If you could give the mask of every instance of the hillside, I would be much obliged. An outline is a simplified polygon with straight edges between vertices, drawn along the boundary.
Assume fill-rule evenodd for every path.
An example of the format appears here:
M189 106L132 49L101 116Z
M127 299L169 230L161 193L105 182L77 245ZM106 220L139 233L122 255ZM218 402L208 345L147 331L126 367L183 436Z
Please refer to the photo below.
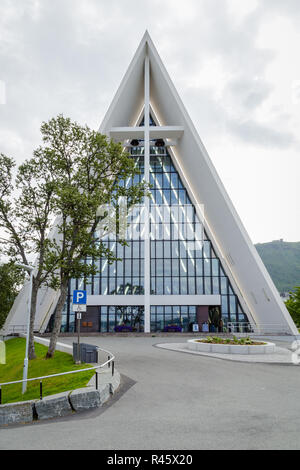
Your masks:
M278 240L266 243L257 243L255 246L259 254L274 282L277 288L281 292L287 292L291 290L296 286L300 286L300 242L285 242L281 240Z

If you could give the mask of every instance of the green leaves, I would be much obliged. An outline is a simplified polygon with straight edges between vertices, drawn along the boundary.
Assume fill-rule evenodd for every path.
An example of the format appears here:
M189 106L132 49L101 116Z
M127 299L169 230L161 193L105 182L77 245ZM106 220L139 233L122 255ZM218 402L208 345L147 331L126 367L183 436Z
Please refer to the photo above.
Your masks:
M5 322L7 316L9 312L21 286L24 280L24 272L18 268L12 263L7 263L0 266L0 283L1 287L0 292L0 330Z
M295 292L290 292L290 297L285 303L286 306L293 320L298 328L300 327L300 287L296 287L296 288Z

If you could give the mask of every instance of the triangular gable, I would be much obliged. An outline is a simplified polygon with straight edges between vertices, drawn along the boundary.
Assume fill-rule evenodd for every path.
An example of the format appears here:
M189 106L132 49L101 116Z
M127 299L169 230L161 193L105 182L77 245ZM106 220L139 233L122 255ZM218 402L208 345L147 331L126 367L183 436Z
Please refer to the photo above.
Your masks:
M156 121L162 126L182 126L184 130L182 135L170 149L175 164L187 188L192 201L196 205L204 205L205 215L205 228L239 297L246 314L258 325L267 325L270 331L281 331L298 332L269 275L247 233L215 169L201 140L170 78L148 33L146 32L100 127L100 131L109 135L111 129L123 126L135 126L143 106L144 61L148 53L150 65L150 104Z

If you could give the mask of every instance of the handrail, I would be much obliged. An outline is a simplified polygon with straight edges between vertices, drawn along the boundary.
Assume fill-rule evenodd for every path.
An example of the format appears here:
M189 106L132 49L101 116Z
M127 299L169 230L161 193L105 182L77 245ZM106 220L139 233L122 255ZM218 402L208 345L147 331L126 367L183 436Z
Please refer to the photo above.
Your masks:
M42 380L55 377L88 371L95 370L96 374L96 389L98 389L98 376L96 370L108 366L109 369L112 364L112 377L114 374L114 364L115 356L111 352L101 348L97 347L97 350L104 352L108 354L108 360L101 364L87 368L53 374L46 376L37 377L24 379L10 382L0 383L0 406L2 402L2 386L4 386L21 383L25 382L40 381L40 399L42 399Z
M261 334L265 334L268 332L289 334L290 330L288 325L280 323L258 323L256 324L248 322L228 322L226 326L227 329L232 328L234 333L234 329L241 329L243 333L248 329L248 333Z

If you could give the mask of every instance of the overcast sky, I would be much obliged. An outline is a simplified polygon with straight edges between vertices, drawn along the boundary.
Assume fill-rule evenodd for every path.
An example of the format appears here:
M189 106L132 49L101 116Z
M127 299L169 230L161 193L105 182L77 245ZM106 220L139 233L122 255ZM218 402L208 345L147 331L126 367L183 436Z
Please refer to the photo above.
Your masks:
M282 238L288 241L300 240L300 31L300 0L35 0L0 0L0 152L10 155L22 162L40 142L39 130L41 122L61 113L93 128L98 128L135 51L147 28L168 71L253 242L264 242Z

